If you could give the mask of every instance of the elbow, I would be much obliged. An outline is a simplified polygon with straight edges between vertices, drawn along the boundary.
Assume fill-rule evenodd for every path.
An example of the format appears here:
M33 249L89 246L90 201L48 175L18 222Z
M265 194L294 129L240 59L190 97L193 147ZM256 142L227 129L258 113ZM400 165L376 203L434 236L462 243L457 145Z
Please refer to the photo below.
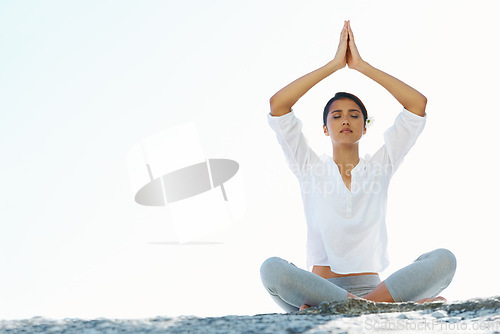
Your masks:
M422 96L422 102L424 110L427 104L427 100L428 101L426 97L423 95Z
M421 114L420 114L422 117L425 116L426 112L427 99L423 94L422 97L420 105Z
M277 105L276 98L274 94L270 99L269 101L270 107L270 113L273 117L274 116L276 115Z
M419 92L415 99L415 106L421 109L423 109L425 110L427 104L427 100L426 96L425 96Z
M278 98L277 99L275 94L270 99L269 104L270 102L270 110L271 110L270 114L273 116L281 116L291 111L291 106L289 106L284 103Z
M426 115L426 111L427 99L424 95L420 94L420 96L418 100L414 100L410 105L404 107L407 109L407 110L419 116L423 117Z
M279 97L276 96L276 94L272 96L269 101L271 109L271 110L276 109L277 109L281 108L283 104L282 101L280 101Z
M274 94L269 100L269 102L271 109L272 109L275 104L276 106L276 98Z

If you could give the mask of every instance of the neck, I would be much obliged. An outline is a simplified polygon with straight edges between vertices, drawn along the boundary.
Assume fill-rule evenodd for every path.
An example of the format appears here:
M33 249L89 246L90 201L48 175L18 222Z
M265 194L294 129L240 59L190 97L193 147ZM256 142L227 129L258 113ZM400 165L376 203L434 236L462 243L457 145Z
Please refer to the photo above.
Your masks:
M359 147L357 143L355 144L333 144L333 159L338 166L342 172L350 172L358 163L360 159L359 156Z

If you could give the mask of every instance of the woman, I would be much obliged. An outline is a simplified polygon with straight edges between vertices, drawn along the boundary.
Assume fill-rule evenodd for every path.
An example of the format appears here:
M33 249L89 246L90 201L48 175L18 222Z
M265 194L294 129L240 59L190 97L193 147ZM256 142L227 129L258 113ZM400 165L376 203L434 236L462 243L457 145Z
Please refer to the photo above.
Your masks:
M265 261L261 268L261 277L264 285L275 301L286 311L294 311L318 305L322 302L341 301L347 298L362 298L377 302L399 302L408 301L427 302L445 299L437 295L450 284L455 272L456 262L454 255L449 250L439 249L421 255L415 262L391 275L381 283L378 273L388 267L387 242L385 219L389 180L423 129L426 119L426 97L401 81L373 67L361 58L355 43L349 20L345 21L335 58L322 67L296 80L279 91L270 99L271 111L268 117L269 123L275 132L290 166L300 183L307 224L307 265L313 272L305 271L282 259L274 257ZM332 155L317 155L309 146L301 131L301 123L295 116L291 108L306 92L323 79L347 65L380 84L394 96L404 109L396 119L394 125L384 133L384 145L372 156L359 159L359 141L366 132L367 112L363 104L356 96L346 93L338 93L326 104L324 112L324 134L330 138L332 145Z

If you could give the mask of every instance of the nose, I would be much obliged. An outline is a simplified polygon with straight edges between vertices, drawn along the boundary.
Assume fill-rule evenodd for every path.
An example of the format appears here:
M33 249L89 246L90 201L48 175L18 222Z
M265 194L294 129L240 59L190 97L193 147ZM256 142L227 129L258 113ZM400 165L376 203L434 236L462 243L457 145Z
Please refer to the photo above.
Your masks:
M343 122L342 124L345 125L350 125L349 121L348 121L347 117L344 117Z

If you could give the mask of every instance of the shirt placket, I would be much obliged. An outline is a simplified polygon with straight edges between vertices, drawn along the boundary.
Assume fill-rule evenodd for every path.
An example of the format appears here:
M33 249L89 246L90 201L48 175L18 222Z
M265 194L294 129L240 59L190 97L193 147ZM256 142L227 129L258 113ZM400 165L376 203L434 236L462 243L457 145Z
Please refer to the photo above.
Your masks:
M357 180L355 171L351 171L351 191L348 191L348 193L346 199L346 215L349 219L353 214L352 209L353 211L353 192L356 188L357 184L356 183Z
M352 195L349 191L348 197L347 195L346 206L346 215L348 218L352 217L352 209L353 203L352 205L353 199L352 200Z

